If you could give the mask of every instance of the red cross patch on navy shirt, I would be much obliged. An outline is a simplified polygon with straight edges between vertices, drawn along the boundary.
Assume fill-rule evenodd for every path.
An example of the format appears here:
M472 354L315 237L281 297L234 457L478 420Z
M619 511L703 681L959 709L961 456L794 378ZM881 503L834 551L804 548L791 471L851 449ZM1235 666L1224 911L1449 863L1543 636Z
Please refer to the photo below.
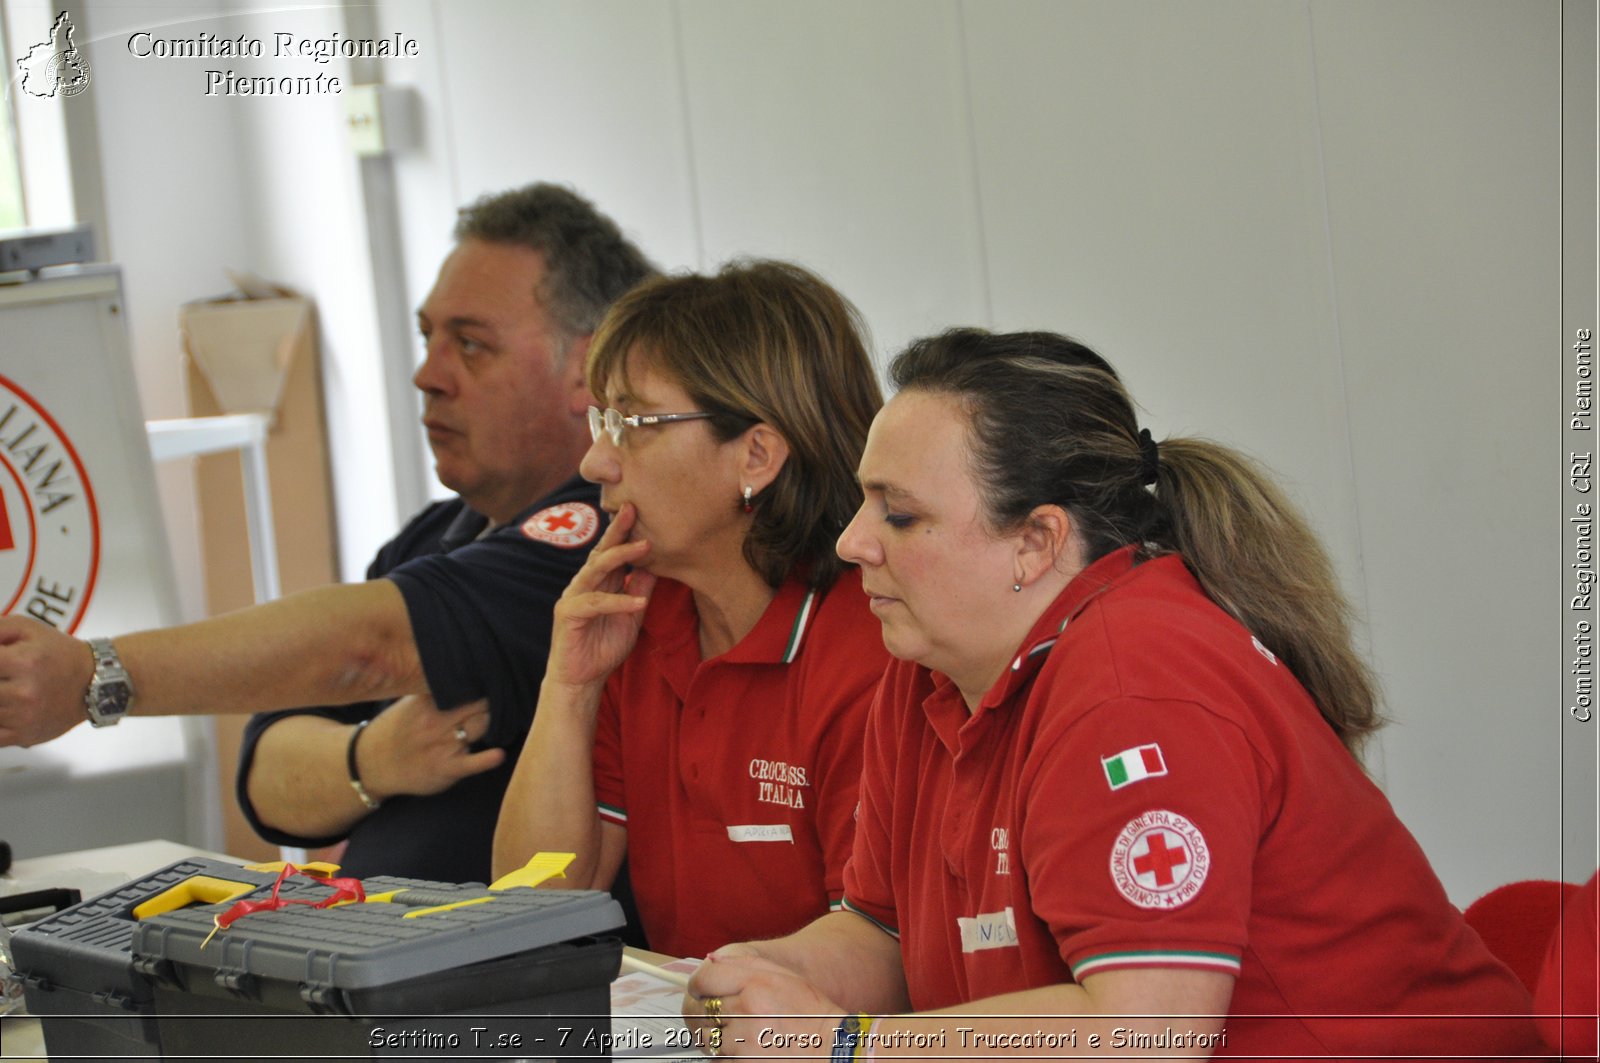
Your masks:
M530 539L569 549L583 546L595 537L600 525L599 514L593 506L582 502L569 502L548 507L529 517L521 526L522 533Z

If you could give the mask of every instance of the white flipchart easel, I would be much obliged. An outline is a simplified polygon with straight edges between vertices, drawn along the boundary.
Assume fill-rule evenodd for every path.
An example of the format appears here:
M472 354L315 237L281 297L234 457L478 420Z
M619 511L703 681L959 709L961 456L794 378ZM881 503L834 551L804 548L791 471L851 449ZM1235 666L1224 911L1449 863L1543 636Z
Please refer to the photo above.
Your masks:
M82 637L169 625L179 620L171 557L160 510L150 449L131 366L119 269L96 265L64 268L0 283L0 612L26 614ZM178 834L195 845L219 836L209 720L131 717L115 728L95 731L85 725L34 749L0 749L0 837L10 842L18 857Z

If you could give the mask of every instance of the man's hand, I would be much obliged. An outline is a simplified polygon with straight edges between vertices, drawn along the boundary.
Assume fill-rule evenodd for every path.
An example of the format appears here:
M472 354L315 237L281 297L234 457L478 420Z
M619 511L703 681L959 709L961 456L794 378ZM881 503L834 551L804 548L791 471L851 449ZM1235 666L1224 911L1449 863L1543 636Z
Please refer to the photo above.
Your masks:
M85 643L31 618L0 615L0 746L28 746L56 738L87 718L84 697L94 673L94 660Z
M498 767L506 757L505 749L494 748L473 752L470 746L482 738L490 725L487 700L481 700L444 711L438 709L430 695L414 695L401 698L376 716L357 746L359 768L365 788L378 800L399 794L430 795L443 792L464 778Z

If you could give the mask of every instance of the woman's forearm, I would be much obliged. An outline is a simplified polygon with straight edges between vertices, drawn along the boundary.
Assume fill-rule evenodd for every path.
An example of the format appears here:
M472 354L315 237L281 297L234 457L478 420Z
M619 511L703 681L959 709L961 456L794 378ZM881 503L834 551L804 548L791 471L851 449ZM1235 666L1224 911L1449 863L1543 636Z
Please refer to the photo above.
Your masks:
M602 857L602 829L595 802L593 753L598 707L603 684L572 687L545 679L533 723L503 799L494 837L493 873L498 877L522 866L536 852L572 852L576 858L559 884L567 888L608 888L617 868Z

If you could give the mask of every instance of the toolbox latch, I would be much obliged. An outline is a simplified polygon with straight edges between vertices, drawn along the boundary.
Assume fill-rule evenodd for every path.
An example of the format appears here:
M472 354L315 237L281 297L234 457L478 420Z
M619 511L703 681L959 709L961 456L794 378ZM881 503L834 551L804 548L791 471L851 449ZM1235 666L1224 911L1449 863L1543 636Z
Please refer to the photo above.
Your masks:
M178 985L174 963L170 960L151 957L137 957L130 962L133 971L159 984L169 987Z
M97 1003L107 1007L123 1011L133 1011L135 1005L131 996L115 991L100 991L92 994L92 999Z
M218 968L212 979L219 987L236 996L244 998L256 998L256 976L244 970Z
M316 983L301 983L299 990L300 997L313 1012L320 1014L350 1014L345 1001L344 995L336 986Z

